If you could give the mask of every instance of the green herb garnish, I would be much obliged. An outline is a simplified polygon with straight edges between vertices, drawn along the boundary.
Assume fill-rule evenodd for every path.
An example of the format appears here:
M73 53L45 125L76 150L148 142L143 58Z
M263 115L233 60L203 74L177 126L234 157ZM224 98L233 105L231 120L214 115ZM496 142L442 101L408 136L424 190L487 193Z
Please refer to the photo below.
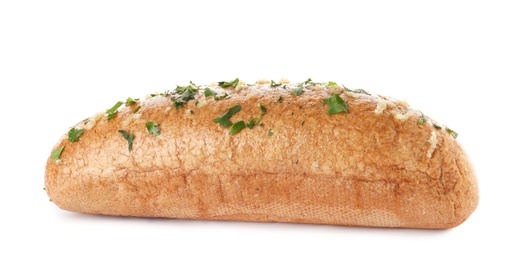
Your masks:
M237 105L228 109L228 112L227 112L223 115L219 117L214 119L213 122L216 122L220 124L225 127L227 127L233 125L233 123L229 120L233 115L237 113L241 110L241 107L238 103Z
M271 87L277 87L282 85L282 83L277 83L272 80L271 79L270 86Z
M122 135L124 139L128 141L128 148L129 152L131 152L133 147L133 143L134 135L123 130L118 130L118 132Z
M149 133L155 136L161 135L160 134L160 129L158 127L159 124L155 122L147 122L146 125L146 127Z
M267 136L273 136L274 132L273 129L269 129L268 134L267 132Z
M311 84L317 84L313 82L311 78L309 78L302 84L306 85Z
M348 112L348 107L344 100L338 95L337 94L333 94L332 96L327 99L323 100L324 105L325 104L328 104L328 114L334 114L344 112Z
M60 159L61 154L65 146L62 146L58 148L53 151L52 150L51 156L51 160L54 162Z
M138 112L141 107L140 105L136 107L133 112L134 114Z
M177 86L175 90L164 95L170 95L170 98L174 101L173 106L177 109L181 108L186 103L191 100L195 99L195 95L199 88L191 81L190 80L190 85L186 86Z
M281 97L280 95L277 101L278 103L282 103L283 101L282 95Z
M365 94L367 95L370 95L368 92L363 89L356 89L352 92Z
M453 137L456 139L458 137L458 133L447 127L446 126L446 131Z
M257 125L258 125L261 119L261 115L256 117L255 117L250 120L248 124L245 125L250 129L252 129Z
M204 92L205 96L206 97L213 96L217 95L217 92L214 91L209 88L206 88Z
M171 94L176 93L181 94L187 91L192 92L197 92L198 88L194 82L190 81L190 84L186 86L181 86L177 85L176 89L173 91L169 93Z
M335 82L329 81L327 85L328 87L337 86L337 83Z
M239 79L237 77L235 80L231 81L224 81L218 82L218 86L225 88L227 87L231 87L235 88L239 83Z
M304 86L306 86L310 84L317 84L310 79L312 78L308 78L305 82L301 83L295 88L291 90L292 92L295 96L300 96L303 92L304 94Z
M125 105L128 106L134 104L139 101L138 97L137 99L133 99L130 97L129 96L126 100Z
M185 92L178 97L173 99L174 102L173 105L177 110L182 107L183 107L183 105L189 101L194 99L195 97L195 93L186 91L188 92Z
M120 101L118 102L111 108L106 110L107 117L105 118L108 120L112 119L117 113L117 110L122 104L123 106L123 102Z
M71 142L75 142L83 133L85 129L81 129L71 128L68 132L68 140Z
M438 125L437 123L433 123L434 128L438 129L442 129L442 126Z
M217 95L214 96L215 101L216 100L219 100L229 97L229 95L227 93L223 93L225 94L219 96Z
M291 90L294 95L296 96L300 96L304 91L304 85L300 84L298 87Z
M224 117L220 117L215 119L214 118L214 122L216 122L223 126L223 127L227 127L232 125L233 123L228 119Z
M267 113L267 109L263 106L261 102L260 101L259 106L262 111L262 116L266 114Z
M426 116L422 114L421 118L419 119L417 123L418 125L422 125L428 120Z
M235 123L234 123L231 128L229 133L230 135L234 135L238 133L243 129L247 126L246 125L244 121L239 121Z
M362 94L371 95L368 92L363 89L358 89L352 90L344 86L343 86L345 91L350 92Z

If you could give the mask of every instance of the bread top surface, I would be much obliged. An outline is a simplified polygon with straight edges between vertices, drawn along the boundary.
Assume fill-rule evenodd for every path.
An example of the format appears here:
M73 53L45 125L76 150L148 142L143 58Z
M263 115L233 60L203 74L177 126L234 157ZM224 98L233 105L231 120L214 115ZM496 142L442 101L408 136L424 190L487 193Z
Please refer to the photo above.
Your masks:
M182 95L174 91L150 95L146 99L122 104L112 118L107 121L108 113L100 113L76 125L74 129L83 129L81 136L73 142L68 141L68 135L64 135L54 149L64 147L58 160L49 159L48 165L64 169L69 167L96 168L89 172L104 174L130 169L146 172L167 167L171 171L208 174L227 172L243 175L284 173L304 175L313 174L340 175L370 181L382 180L391 181L416 181L423 178L439 178L442 173L440 169L445 157L454 153L467 159L450 129L438 124L417 110L410 108L406 102L368 93L363 90L351 90L333 83L315 83L309 80L298 84L261 81L255 84L246 84L241 82L223 87L216 85L201 86L189 85L193 99L184 102L176 109ZM213 120L220 117L237 105L241 108L228 119L234 124L243 120L245 127L235 134L230 134L233 125L225 127ZM328 113L331 104L325 100L336 96L342 98L349 112ZM148 122L156 123L160 134L154 135L150 133L147 126ZM254 127L249 128L252 118ZM131 141L133 150L128 150Z

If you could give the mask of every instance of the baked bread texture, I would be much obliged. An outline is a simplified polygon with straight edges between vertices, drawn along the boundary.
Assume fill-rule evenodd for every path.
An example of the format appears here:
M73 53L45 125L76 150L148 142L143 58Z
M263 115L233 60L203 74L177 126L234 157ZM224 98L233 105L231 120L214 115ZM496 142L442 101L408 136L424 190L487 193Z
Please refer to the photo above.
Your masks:
M358 226L444 229L454 227L464 222L477 207L478 199L477 180L470 160L456 139L457 133L412 108L405 102L359 90L352 90L333 82L317 83L310 80L296 84L283 80L278 82L262 80L251 84L236 80L200 86L191 82L172 91L150 95L143 100L129 98L107 110L81 122L69 130L54 147L46 165L45 188L51 200L62 209L81 213L122 216L275 222L311 223Z

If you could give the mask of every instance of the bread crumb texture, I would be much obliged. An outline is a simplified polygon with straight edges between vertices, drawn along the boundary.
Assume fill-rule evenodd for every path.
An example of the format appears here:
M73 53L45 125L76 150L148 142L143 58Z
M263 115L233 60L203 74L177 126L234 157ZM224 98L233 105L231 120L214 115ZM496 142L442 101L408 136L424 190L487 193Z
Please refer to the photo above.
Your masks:
M54 148L65 147L59 158L49 158L46 166L45 185L51 200L62 209L81 213L123 216L277 222L311 223L358 226L418 228L452 228L464 222L475 209L478 202L477 182L471 162L453 135L403 101L372 94L362 90L352 90L332 82L319 83L309 80L292 85L288 80L260 80L253 85L236 80L213 84L178 86L175 90L149 95L147 99L136 100L118 108L108 121L105 113L95 115L74 127L86 131L72 143L65 134ZM154 122L160 132L151 134L146 122Z

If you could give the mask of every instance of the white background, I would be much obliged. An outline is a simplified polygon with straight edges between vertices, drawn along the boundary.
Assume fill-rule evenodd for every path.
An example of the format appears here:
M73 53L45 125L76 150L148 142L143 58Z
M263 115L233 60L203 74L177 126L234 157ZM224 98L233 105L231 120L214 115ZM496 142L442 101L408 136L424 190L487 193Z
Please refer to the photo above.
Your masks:
M0 1L0 90L2 117L0 131L0 211L1 259L18 259L30 255L43 259L236 259L352 259L356 258L429 259L467 259L474 256L478 259L511 259L510 251L512 182L511 160L510 95L512 70L511 9L504 1L356 1L349 2L305 1L189 1L185 3L146 1ZM191 80L201 84L237 78L250 82L261 78L303 81L310 77L315 81L335 81L351 88L363 88L370 92L407 100L414 107L458 132L460 141L474 162L480 185L480 204L474 214L459 227L445 231L365 228L291 224L120 218L83 215L62 211L49 201L43 189L45 163L54 144L75 123L128 97L143 97L148 93L167 90Z

